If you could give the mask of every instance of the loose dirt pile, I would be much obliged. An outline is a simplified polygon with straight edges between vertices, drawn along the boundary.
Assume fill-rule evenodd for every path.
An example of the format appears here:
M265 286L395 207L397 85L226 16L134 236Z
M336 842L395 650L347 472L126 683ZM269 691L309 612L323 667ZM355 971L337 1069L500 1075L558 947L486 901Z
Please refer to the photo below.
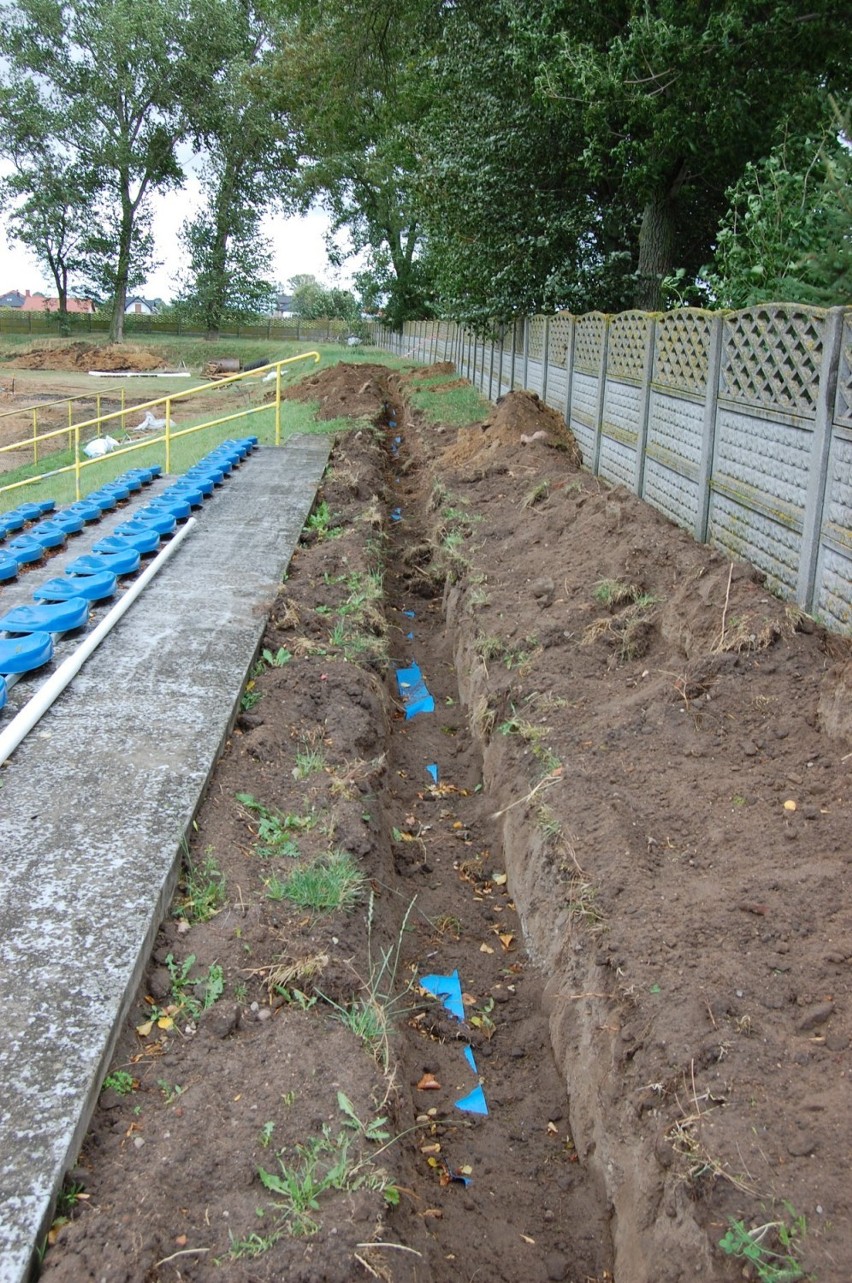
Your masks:
M182 891L165 926L75 1173L72 1216L45 1260L46 1278L132 1280L506 1280L644 1283L742 1279L748 1227L767 1226L759 1242L779 1280L813 1274L823 1283L846 1283L852 1252L848 1183L850 1035L850 647L767 594L755 572L701 547L631 496L577 470L559 424L527 395L506 397L485 432L471 428L452 446L403 407L404 382L378 367L339 367L301 385L309 398L379 424L340 437L323 490L268 626L261 657L194 833ZM407 719L394 671L417 663L435 708ZM458 971L465 1021L450 1016L421 983ZM327 913L321 897L347 873L351 906ZM481 1083L488 1116L457 1107ZM296 899L295 873L316 874L312 899Z
M168 368L163 361L162 355L132 344L101 345L79 341L62 346L40 347L28 353L14 354L14 363L21 368L63 371L87 370L120 371L152 371Z

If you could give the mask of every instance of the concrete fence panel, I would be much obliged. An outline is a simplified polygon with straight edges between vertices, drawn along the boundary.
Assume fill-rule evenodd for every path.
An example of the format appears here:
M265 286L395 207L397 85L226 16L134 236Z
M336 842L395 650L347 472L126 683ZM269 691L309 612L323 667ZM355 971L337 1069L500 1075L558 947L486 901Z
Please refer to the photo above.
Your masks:
M800 604L840 631L852 632L852 309L823 310L790 304L771 304L726 314L684 309L658 316L639 312L521 317L486 339L446 322L411 323L401 335L377 327L373 337L394 352L415 349L448 359L487 397L495 400L513 388L526 387L564 416L580 447L586 467L612 484L624 485L696 537L762 569L770 589Z

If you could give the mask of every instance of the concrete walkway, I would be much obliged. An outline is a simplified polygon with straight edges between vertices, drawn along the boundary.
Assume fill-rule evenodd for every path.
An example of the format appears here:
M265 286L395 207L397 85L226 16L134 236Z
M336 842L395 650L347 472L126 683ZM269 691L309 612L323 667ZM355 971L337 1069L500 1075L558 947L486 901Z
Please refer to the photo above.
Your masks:
M0 772L0 1190L0 1283L16 1283L27 1278L65 1171L74 1164L116 1041L174 889L183 841L230 726L271 606L328 460L329 439L301 436L280 449L256 450L200 510L196 527ZM74 540L69 550L0 593L0 612L30 599L39 576L48 579L130 513L127 509ZM23 702L21 684L11 691L10 704ZM4 726L14 710L7 708L0 717ZM57 658L77 643L65 641Z

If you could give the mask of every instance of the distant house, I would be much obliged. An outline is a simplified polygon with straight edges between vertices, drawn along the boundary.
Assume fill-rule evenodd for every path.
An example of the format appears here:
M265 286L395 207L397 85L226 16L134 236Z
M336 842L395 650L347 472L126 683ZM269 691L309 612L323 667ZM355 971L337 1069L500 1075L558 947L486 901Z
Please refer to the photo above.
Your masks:
M162 306L162 300L158 299L152 300L147 300L139 296L134 296L126 301L125 314L134 315L156 315L160 310Z
M9 308L20 309L23 305L25 296L16 290L12 290L0 296L0 308Z
M290 318L294 316L293 307L293 295L282 292L277 292L275 296L273 316L280 318Z
M59 310L59 298L45 296L38 292L32 294L27 289L20 310L31 312L41 311L55 312ZM67 313L76 313L93 314L95 309L92 299L81 299L68 297L66 301Z

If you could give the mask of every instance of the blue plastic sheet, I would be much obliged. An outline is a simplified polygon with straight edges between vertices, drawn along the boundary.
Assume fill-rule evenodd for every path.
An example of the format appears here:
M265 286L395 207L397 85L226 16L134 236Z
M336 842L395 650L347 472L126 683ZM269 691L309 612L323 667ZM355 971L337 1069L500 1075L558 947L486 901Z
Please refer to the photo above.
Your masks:
M397 522L401 521L402 518L401 509L400 507L396 507L391 511L390 516L392 521Z
M464 1047L464 1054L467 1061L474 1074L478 1074L477 1068L472 1048L469 1045Z
M481 1086L474 1089L470 1094L455 1102L455 1107L463 1111L483 1115L487 1115L489 1111L485 1099L482 1087Z
M439 780L439 769L436 763L426 764L426 770L434 783L437 784Z
M409 667L397 669L396 676L399 690L404 704L406 721L419 714L434 712L435 706L434 699L427 688L420 669L415 663Z
M462 1021L464 1020L464 1009L459 975L457 970L450 975L443 975L433 974L420 978L419 984L425 990L441 1000L444 1007L451 1015Z

